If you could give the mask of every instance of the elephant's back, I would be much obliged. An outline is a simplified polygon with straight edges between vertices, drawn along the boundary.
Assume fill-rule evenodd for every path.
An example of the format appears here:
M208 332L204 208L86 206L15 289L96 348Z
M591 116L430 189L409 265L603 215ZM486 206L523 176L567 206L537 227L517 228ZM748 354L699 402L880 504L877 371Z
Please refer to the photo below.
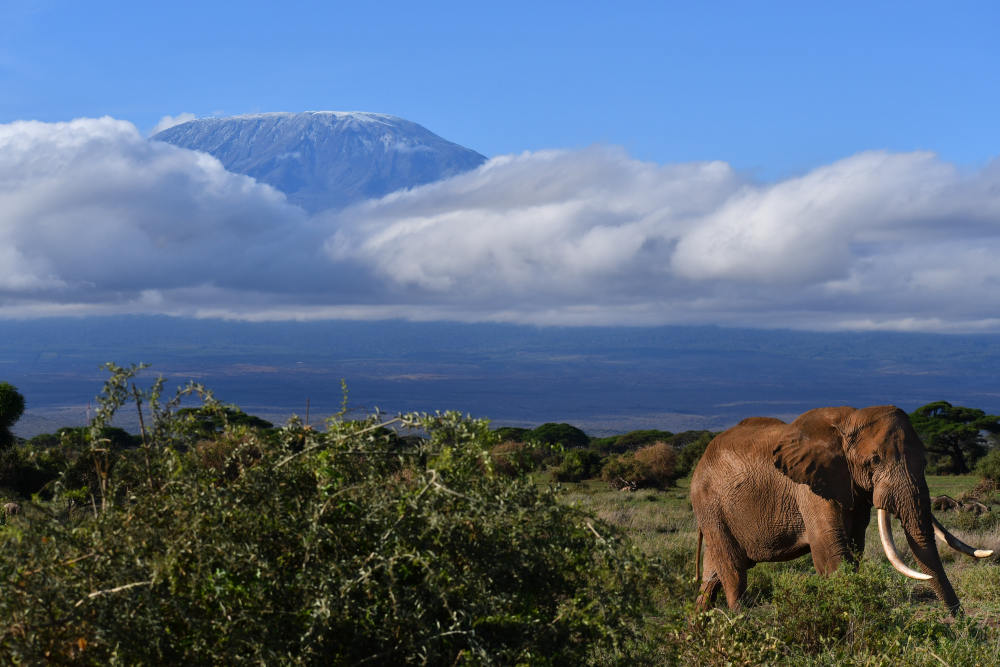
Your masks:
M768 485L773 482L771 478L779 475L771 460L772 441L769 432L786 424L779 420L768 418L750 418L716 436L709 444L694 470L691 483L691 500L697 516L700 506L703 513L708 505L719 503L741 491Z
M785 422L774 418L760 417L753 417L744 420L713 438L710 442L695 468L695 476L701 470L703 475L713 471L728 468L743 468L757 466L763 461L770 462L773 442L780 428L787 426Z

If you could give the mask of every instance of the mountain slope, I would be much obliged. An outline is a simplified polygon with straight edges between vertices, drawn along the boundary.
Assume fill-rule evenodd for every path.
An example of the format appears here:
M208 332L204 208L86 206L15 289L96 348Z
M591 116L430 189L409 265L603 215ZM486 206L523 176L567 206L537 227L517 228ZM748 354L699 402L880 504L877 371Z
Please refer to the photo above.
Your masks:
M487 159L476 152L445 140L418 124L393 116L373 113L320 111L297 113L267 113L220 118L203 118L176 125L154 135L152 139L208 153L219 159L228 170L250 176L285 193L289 200L311 212L344 206L354 202L442 179L477 167Z

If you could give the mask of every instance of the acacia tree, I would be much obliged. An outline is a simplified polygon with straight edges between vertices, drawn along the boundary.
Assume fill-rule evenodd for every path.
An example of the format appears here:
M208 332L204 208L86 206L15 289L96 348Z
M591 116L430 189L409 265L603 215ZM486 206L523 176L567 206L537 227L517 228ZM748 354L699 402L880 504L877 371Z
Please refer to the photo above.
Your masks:
M10 429L20 418L23 414L25 405L23 397L13 385L3 381L0 385L0 449L10 448L15 443L15 437Z
M544 444L560 444L567 448L584 448L590 445L590 438L583 430L566 423L545 423L530 432L530 437Z
M953 405L945 401L937 401L921 407L910 414L911 423L924 442L931 463L940 473L967 474L987 450L987 443L984 434L1000 434L1000 416L987 414L982 410Z

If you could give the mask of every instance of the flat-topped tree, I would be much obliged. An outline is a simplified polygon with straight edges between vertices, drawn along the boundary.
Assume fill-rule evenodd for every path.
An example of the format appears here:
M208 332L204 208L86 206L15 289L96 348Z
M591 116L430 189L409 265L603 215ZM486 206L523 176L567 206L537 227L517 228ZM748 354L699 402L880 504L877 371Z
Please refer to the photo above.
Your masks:
M965 474L971 471L977 461L987 452L987 444L983 433L1000 434L1000 416L987 414L982 410L953 405L946 401L937 401L920 407L909 415L912 425L923 441L928 454L929 462L939 473Z

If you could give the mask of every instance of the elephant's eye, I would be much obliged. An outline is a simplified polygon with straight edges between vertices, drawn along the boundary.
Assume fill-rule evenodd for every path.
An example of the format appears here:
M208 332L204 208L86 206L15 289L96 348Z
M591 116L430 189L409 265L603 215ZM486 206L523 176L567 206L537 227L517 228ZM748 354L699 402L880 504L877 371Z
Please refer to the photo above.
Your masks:
M872 465L877 465L881 462L881 458L878 454L874 454L871 458L870 461Z

